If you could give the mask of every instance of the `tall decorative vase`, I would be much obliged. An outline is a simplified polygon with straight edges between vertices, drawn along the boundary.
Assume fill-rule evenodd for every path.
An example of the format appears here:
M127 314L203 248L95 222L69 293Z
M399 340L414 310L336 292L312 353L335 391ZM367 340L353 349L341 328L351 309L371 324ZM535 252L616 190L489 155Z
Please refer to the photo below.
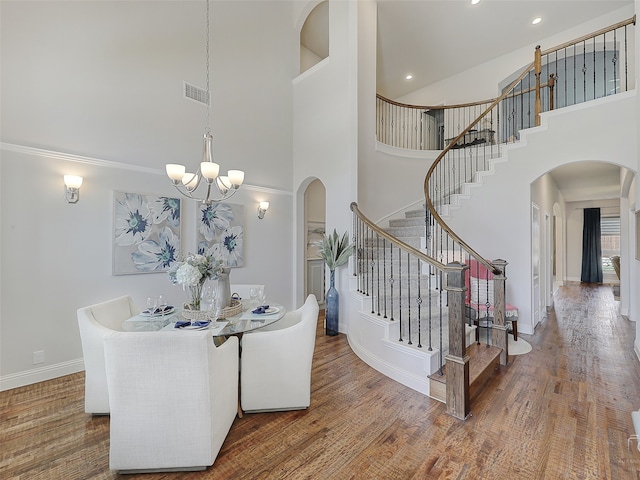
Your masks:
M231 305L231 290L230 285L229 276L231 269L229 268L223 268L222 272L219 274L218 278L217 295L220 308L225 308Z
M339 332L339 296L338 292L335 288L335 269L330 272L330 287L325 296L325 315L326 335L333 336L337 335Z

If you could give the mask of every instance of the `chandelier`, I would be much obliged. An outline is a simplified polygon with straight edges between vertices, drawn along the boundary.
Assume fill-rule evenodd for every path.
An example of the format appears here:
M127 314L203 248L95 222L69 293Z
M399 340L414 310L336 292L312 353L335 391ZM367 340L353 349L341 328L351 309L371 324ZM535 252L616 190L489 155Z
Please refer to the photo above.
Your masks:
M187 172L185 165L175 164L166 164L166 172L175 188L184 196L209 204L226 200L236 192L244 181L244 172L240 170L229 170L226 176L219 175L220 166L213 161L213 137L210 130L210 112L211 100L210 95L209 66L210 50L209 45L210 29L209 0L206 0L206 90L207 112L205 130L203 137L203 156L202 161L195 173ZM205 196L197 195L196 191L202 182L205 186Z

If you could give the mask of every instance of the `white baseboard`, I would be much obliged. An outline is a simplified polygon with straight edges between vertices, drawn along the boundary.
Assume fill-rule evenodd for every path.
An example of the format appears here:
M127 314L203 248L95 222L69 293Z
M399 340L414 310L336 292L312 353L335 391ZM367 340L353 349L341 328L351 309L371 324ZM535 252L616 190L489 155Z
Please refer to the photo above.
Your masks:
M84 370L84 363L82 358L70 361L33 369L26 371L0 377L0 391L3 391L24 386L29 385L63 376L79 372Z

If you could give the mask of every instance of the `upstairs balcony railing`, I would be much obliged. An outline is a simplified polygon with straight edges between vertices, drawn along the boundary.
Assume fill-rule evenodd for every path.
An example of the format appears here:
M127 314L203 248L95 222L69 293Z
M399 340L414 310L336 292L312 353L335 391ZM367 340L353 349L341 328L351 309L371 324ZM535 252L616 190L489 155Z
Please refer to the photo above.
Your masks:
M545 51L537 48L532 66L525 67L526 75L516 89L512 89L499 107L483 117L484 121L479 123L456 142L452 141L470 124L493 103L495 99L456 105L410 105L392 101L377 94L376 125L377 141L399 148L419 150L441 150L454 142L453 149L480 145L485 151L495 145L517 141L520 130L538 125L540 113L628 91L634 87L635 81L633 54L634 39L632 27L636 20L635 16L629 19Z

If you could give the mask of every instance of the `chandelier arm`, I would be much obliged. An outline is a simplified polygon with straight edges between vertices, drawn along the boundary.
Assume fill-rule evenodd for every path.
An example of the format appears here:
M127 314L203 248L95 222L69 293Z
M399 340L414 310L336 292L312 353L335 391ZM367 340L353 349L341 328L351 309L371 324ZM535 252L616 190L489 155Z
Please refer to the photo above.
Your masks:
M173 185L180 194L188 198L207 204L223 202L233 196L238 190L238 188L231 188L224 193L220 192L220 197L216 198L211 198L211 185L208 185L206 198L203 198L194 196L191 192L182 185L178 184Z
M174 187L178 192L180 194L191 199L194 199L193 195L189 192L182 189L184 188L179 185L181 184L173 184Z

